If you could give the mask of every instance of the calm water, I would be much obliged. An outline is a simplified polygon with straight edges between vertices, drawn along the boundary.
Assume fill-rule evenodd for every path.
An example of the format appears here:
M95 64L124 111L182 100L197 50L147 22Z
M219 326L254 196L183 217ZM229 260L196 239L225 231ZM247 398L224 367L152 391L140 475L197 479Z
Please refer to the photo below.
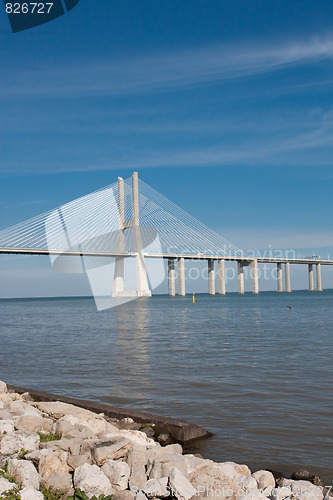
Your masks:
M332 429L333 399L332 395L333 383L332 354L333 350L333 290L321 293L295 292L291 294L262 293L258 296L230 294L225 297L198 295L194 306L191 297L173 298L161 296L133 301L120 307L97 313L92 299L0 300L1 323L0 378L10 383L123 406L186 419L198 424L214 433L213 438L198 443L197 450L205 456L221 461L229 460L246 463L252 468L272 468L288 473L300 467L309 467L329 484L333 484L333 434Z

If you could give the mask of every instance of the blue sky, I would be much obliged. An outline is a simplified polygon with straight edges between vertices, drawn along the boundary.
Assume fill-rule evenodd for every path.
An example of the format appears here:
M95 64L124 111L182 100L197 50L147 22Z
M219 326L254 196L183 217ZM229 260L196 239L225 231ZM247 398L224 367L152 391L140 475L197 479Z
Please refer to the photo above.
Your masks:
M96 2L80 0L79 4L66 15L40 27L13 35L3 9L0 18L1 90L0 228L4 228L111 183L120 175L127 177L136 169L143 180L243 249L294 248L302 252L333 256L332 212L333 158L333 3L325 1L227 1L205 0L159 1L103 0ZM52 275L47 260L40 258L2 256L0 262L0 294L62 294L64 282ZM333 272L324 270L323 275L324 286L333 288ZM305 288L303 272L295 274L295 287ZM80 293L80 285L72 285L72 293Z

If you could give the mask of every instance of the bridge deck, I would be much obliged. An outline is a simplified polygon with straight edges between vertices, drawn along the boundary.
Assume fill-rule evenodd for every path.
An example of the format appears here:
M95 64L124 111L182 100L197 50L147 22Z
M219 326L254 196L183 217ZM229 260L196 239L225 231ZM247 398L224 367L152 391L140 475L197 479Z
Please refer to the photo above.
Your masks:
M144 253L144 257L155 258L161 258L165 259L172 258L183 258L187 260L218 260L223 259L227 261L243 262L245 264L251 264L255 259L259 263L285 263L287 262L295 264L312 264L333 265L333 260L301 258L273 257L259 257L211 255L170 254L152 254ZM134 252L106 252L88 251L60 250L17 248L0 248L0 254L42 255L82 256L103 257L133 257L137 254Z

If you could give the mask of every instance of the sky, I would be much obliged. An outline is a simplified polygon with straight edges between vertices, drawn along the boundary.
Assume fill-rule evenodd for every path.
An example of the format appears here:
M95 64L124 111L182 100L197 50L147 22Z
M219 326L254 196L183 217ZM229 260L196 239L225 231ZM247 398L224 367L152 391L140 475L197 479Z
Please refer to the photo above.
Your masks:
M114 182L119 175L127 179L135 169L142 180L242 249L293 249L304 256L315 254L333 258L332 214L333 210L333 3L326 0L260 1L189 0L161 2L154 0L101 0L97 2L81 0L77 6L65 15L41 26L13 34L3 6L0 13L0 185L0 230L8 227ZM56 295L86 295L90 289L83 277L59 275L52 270L47 257L22 257L1 255L0 260L0 297ZM307 288L306 268L292 269L293 288ZM333 268L324 268L323 287L333 288ZM275 283L261 282L261 289L274 289ZM236 290L236 283L230 283L230 290Z

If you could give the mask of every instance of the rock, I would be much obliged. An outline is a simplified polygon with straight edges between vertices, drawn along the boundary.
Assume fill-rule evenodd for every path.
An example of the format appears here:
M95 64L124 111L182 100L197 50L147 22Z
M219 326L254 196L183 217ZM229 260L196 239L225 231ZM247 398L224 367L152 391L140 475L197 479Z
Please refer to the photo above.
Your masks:
M148 426L146 427L142 427L140 430L146 434L148 438L153 439L155 435L155 431L154 431L153 427Z
M81 432L85 429L86 437L89 438L94 438L101 434L109 433L115 435L119 435L119 430L115 427L110 424L103 418L95 414L84 418L69 414L70 415L66 415L59 420L57 425L60 425L64 423L67 423L73 426Z
M15 421L15 428L20 431L31 433L36 433L42 431L51 432L53 429L53 422L51 419L33 415L24 415L20 417Z
M14 490L12 489L17 488L17 486L15 483L11 482L4 478L0 477L0 494L1 496L3 492Z
M253 473L252 476L257 482L258 487L259 489L263 489L269 486L275 487L275 480L273 475L271 472L264 470L260 470Z
M194 495L195 495L197 490L193 487L186 477L175 467L170 471L169 480L169 487L171 491L171 495L175 497L179 500L188 500Z
M121 436L131 441L132 443L147 446L158 446L158 442L157 444L153 439L148 438L146 434L145 433L140 431L126 430L122 430L120 431L119 431Z
M185 460L184 456L179 454L164 454L159 456L151 463L150 459L148 462L147 473L149 474L149 478L157 478L169 476L171 470L174 466L183 473L185 477L189 478L188 469Z
M44 449L49 449L54 451L58 450L62 450L67 452L73 455L79 455L81 450L82 442L83 441L79 438L67 439L63 438L60 440L58 440L45 443L41 443L40 447Z
M48 489L50 488L62 491L68 495L74 492L72 480L72 476L68 473L62 472L54 472L43 479L44 486Z
M135 496L135 500L148 500L147 496L141 491L140 491L138 492L137 492Z
M204 497L209 496L210 492L213 491L217 492L220 500L236 500L238 497L238 492L241 488L233 479L225 474L226 468L221 466L225 464L215 464L214 462L204 461L204 465L196 469L195 472L190 475L190 481L194 487L198 490L198 497ZM241 476L242 480L246 476ZM237 477L237 472L235 477Z
M14 422L11 420L0 420L0 434L11 434L13 431L14 433Z
M33 488L27 487L19 491L19 492L21 500L44 500L44 497L42 493Z
M165 498L170 496L170 492L168 488L169 477L163 477L158 479L151 479L146 483L142 486L141 490L145 495L148 498L155 498L153 497Z
M98 466L102 466L106 461L111 459L114 460L120 459L126 457L131 446L131 443L128 439L117 436L106 440L105 439L94 443L92 446L91 451L92 456ZM85 443L84 442L82 449L83 451Z
M240 496L239 499L240 500L267 500L267 497L261 492L257 489L253 490L248 490L245 494Z
M128 489L128 484L130 473L130 467L126 462L122 462L113 460L109 460L104 463L101 469L103 473L107 476L111 483L112 489L117 491L124 490Z
M204 459L194 456L196 455L191 454L188 454L184 455L184 460L188 470L188 473L191 475L195 470L203 465Z
M19 417L25 415L39 416L40 417L42 416L38 409L25 402L19 400L17 401L13 401L8 405L8 409L11 414L17 417Z
M27 434L16 431L3 437L0 446L0 452L3 454L13 454L23 449L27 451L34 451L39 448L40 438L38 434Z
M280 482L284 479L284 475L281 472L273 470L267 470L273 474L276 484L279 485Z
M290 488L293 494L296 499L307 500L322 500L324 495L322 489L319 487L314 485L308 481L304 480L290 480L284 479L282 486L286 486Z
M96 419L104 420L104 419L91 411L86 409L75 406L74 405L57 401L58 402L37 402L32 404L41 411L56 419L60 419L66 416L71 415L86 422L91 418Z
M7 391L7 386L5 382L1 381L0 382L0 393L6 393Z
M292 473L291 478L293 480L304 480L311 481L314 476L313 475L310 471L306 470L299 470L301 471L296 471Z
M172 439L170 435L165 433L161 434L157 437L158 442L163 446L165 446L172 443Z
M239 485L244 492L244 494L249 490L258 489L258 485L256 480L255 478L250 476L251 477L240 476L245 479L240 481Z
M94 495L98 497L103 494L106 496L111 495L112 491L111 484L109 480L97 465L92 465L84 464L76 469L74 473L74 484L75 488L78 488L85 492L90 499Z
M126 417L117 421L117 427L120 429L134 430L138 430L141 428L142 424L134 422L135 421L131 418Z
M13 420L13 416L12 415L9 411L4 408L0 409L0 420Z
M292 494L292 492L290 488L288 487L278 487L280 488L275 488L271 491L270 498L272 500L279 500L290 499Z
M78 467L84 464L85 463L92 464L90 455L73 455L69 457L68 458L68 462L67 462L70 469L71 470L73 471Z
M12 459L8 461L8 473L14 477L16 483L20 488L24 488L29 487L38 490L40 483L40 477L32 462L24 460Z
M43 479L44 479L50 475L56 473L69 473L69 468L67 464L67 460L68 456L66 451L57 451L53 452L50 450L45 449L40 452L39 467L39 472Z
M146 469L148 459L146 447L137 445L134 445L129 451L127 459L127 462L130 468L129 486L131 490L137 491L147 482L147 478Z
M126 490L124 491L115 491L112 495L112 500L134 500L135 496L135 492Z
M0 402L5 403L9 403L13 401L11 395L6 393L0 393Z

